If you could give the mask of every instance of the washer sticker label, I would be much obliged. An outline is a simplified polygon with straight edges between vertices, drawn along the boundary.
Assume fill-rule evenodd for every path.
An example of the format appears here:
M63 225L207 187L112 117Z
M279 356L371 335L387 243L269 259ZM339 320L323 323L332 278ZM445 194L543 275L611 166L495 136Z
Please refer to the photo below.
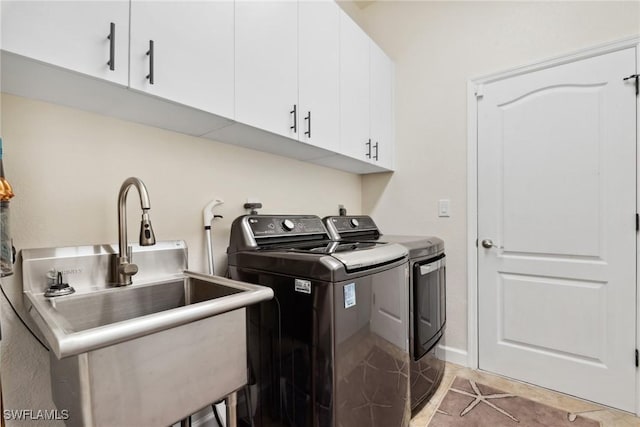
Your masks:
M345 309L349 308L356 305L356 300L355 283L351 283L344 286L344 305Z
M295 291L298 292L309 294L311 294L311 282L307 280L297 279L295 279Z

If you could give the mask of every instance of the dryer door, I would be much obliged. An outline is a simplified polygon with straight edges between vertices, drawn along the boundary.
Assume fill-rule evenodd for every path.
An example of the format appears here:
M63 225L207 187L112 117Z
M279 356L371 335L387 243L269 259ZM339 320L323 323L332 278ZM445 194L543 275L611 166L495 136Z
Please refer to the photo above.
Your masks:
M446 320L445 257L443 256L437 258L415 263L413 267L413 311L414 315L413 322L413 358L417 361L427 353L438 341L442 335Z

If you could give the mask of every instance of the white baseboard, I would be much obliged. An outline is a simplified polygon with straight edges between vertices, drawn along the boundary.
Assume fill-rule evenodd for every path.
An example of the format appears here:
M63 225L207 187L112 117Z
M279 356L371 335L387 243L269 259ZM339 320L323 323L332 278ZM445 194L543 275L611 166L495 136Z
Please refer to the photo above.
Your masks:
M439 359L466 367L468 367L468 354L466 350L440 345L438 345L436 349L436 355Z

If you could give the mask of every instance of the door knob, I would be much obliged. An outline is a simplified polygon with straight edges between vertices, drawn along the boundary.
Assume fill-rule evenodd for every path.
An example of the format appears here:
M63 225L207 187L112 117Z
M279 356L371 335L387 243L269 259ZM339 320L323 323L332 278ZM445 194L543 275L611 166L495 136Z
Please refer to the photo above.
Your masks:
M487 249L493 248L500 249L504 249L504 247L494 244L492 240L490 239L483 239L481 243L482 246Z

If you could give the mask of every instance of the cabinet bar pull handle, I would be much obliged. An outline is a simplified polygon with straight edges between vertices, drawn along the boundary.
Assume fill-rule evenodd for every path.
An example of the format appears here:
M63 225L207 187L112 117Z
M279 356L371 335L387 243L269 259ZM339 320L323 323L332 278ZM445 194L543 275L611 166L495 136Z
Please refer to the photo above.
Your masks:
M307 131L306 131L303 133L309 137L307 138L311 138L311 113L312 112L308 111L308 115L304 118L307 122Z
M291 112L289 113L293 115L293 125L289 127L292 129L294 133L297 133L297 106L295 103L293 106L293 110L289 111Z
M365 144L368 148L368 150L365 156L370 159L371 157L371 140L370 138L366 144Z
M149 49L146 53L147 56L149 56L149 73L146 77L149 81L149 83L153 85L154 83L154 41L150 39L149 44Z
M377 141L374 146L375 150L375 153L374 158L377 162L378 160L378 148L379 144Z
M106 65L108 65L110 70L113 71L115 70L115 23L111 22L110 25L110 32L107 38L110 42L109 52L110 58Z

